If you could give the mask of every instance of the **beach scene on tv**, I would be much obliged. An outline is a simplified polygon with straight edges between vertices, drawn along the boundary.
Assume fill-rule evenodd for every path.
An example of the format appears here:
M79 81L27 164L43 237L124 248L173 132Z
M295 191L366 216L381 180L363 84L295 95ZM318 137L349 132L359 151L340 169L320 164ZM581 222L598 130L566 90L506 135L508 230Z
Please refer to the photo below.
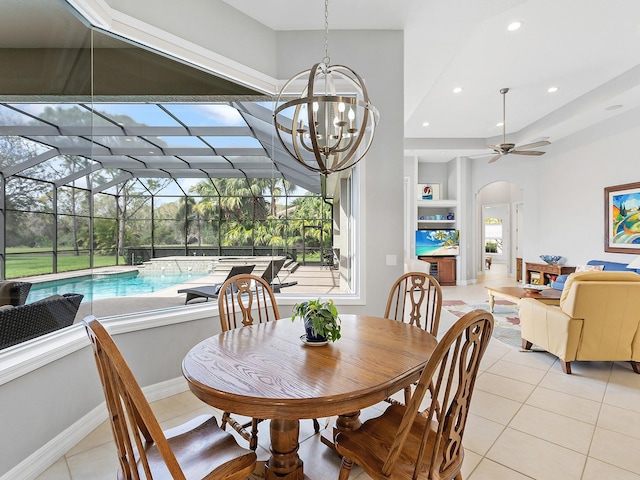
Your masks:
M453 256L459 254L459 231L451 229L431 229L427 230L416 230L416 256Z

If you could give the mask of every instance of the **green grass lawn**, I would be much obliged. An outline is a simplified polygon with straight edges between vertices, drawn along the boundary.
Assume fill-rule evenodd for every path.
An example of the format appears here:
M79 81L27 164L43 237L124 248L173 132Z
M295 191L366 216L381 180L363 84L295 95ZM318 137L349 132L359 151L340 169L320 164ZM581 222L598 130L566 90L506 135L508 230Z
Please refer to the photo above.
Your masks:
M53 273L53 257L49 249L25 248L8 248L6 260L6 278L9 279ZM77 256L66 252L58 252L58 272L62 272L86 269L90 268L88 253L84 252ZM116 265L116 255L102 255L94 254L94 268ZM310 264L320 263L320 252L316 250L309 250L304 257L304 264ZM121 257L118 263L120 265L126 265L125 259ZM299 253L298 262L303 263L303 256Z
M12 252L8 251L6 266L6 278L17 278L42 274L53 273L53 256L49 253L41 253L31 250L32 254L11 255ZM88 253L76 256L72 255L58 255L58 272L86 269L90 268ZM112 266L116 264L116 255L94 255L94 267L99 267ZM125 265L125 261L121 258L119 262L120 265Z

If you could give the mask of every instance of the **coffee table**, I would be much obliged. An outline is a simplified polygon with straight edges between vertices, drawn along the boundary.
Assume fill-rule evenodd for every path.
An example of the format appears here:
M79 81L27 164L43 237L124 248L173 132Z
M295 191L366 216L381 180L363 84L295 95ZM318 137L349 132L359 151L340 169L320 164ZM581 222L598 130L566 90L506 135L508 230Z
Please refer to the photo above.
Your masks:
M553 305L559 305L559 300L563 291L551 288L544 289L536 292L530 292L521 287L511 287L507 286L499 287L485 286L489 294L489 300L490 312L494 312L495 297L497 296L503 298L519 303L519 300L523 298L532 298L540 301L543 303Z

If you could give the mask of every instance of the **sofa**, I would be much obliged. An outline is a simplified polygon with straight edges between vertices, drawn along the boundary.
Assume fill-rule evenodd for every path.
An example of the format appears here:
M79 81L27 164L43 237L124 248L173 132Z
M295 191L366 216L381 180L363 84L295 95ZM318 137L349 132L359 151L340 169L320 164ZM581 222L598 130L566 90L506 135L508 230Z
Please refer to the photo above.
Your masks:
M588 267L597 267L602 266L602 271L619 271L634 272L640 274L640 269L630 269L626 268L628 264L601 260L589 260L586 265ZM555 289L563 290L566 281L569 275L558 275L555 280L551 281L550 286Z
M28 294L31 288L32 284L28 282L8 281L0 281L0 306L7 305L17 306L25 304L27 299Z
M5 305L0 307L0 350L73 324L82 299L84 295L68 293L63 295L55 295L33 303L15 306Z
M634 371L640 374L640 309L637 304L640 297L640 275L629 271L589 271L570 274L567 279L558 306L548 305L531 298L523 298L520 303L519 314L523 349L529 350L533 344L557 356L560 359L564 373L571 374L571 361L630 361Z

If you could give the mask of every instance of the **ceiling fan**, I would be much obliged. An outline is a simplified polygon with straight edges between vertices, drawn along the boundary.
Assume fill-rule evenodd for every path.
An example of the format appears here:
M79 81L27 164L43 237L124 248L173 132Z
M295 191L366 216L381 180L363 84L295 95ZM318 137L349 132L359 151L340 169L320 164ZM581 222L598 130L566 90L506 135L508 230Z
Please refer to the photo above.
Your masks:
M488 161L491 163L496 161L503 156L509 154L527 155L538 156L542 155L546 152L541 151L529 150L529 149L547 145L551 143L545 140L518 146L512 143L506 143L506 117L505 113L506 95L510 88L503 88L499 90L503 97L503 120L502 124L503 128L503 143L496 145L489 145L488 147L495 151L495 155Z

